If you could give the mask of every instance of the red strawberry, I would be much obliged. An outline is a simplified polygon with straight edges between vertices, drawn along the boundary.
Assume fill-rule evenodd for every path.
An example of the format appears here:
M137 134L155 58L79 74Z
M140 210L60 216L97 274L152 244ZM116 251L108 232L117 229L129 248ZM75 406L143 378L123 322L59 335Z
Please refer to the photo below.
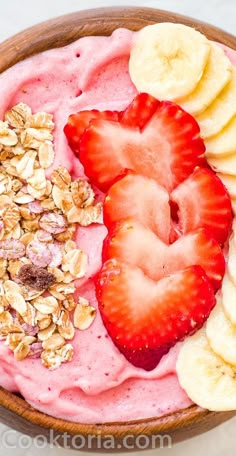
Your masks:
M154 369L159 363L162 357L166 354L167 354L170 348L169 346L165 346L157 349L150 349L150 348L138 350L130 350L126 348L122 347L121 348L120 350L124 355L129 362L135 366L147 370L145 371L150 371Z
M139 128L141 131L154 114L157 108L160 103L157 99L150 95L145 93L142 93L135 97L133 101L126 109L123 113L120 113L120 119L123 125L130 127Z
M109 228L113 223L130 217L144 224L149 228L166 243L173 242L182 235L201 227L206 228L209 234L219 243L223 244L227 238L232 222L231 202L228 194L224 186L220 180L211 170L204 168L197 168L192 174L171 193L169 202L169 194L153 180L146 177L130 173L111 186L105 199L104 206L104 218L106 226ZM169 219L172 215L172 221ZM173 230L170 230L172 224Z
M145 127L140 130L138 119L135 127L132 116L130 127L127 117L128 112L133 112L132 105L125 111L120 121L111 121L99 119L92 120L82 136L80 144L80 159L85 169L85 173L98 188L105 191L116 181L119 176L123 176L128 169L155 180L166 189L171 190L190 175L196 166L205 163L203 158L205 147L200 135L199 126L193 117L184 111L177 105L171 102L158 102L155 112L153 114L153 97L149 98L140 93L133 102L135 106L135 118L137 114L136 106L140 106L140 116L147 119L152 115ZM144 103L138 102L140 98Z
M171 200L177 203L178 209L179 227L179 231L185 234L200 227L206 228L211 236L218 242L222 244L226 241L232 224L232 213L230 197L221 181L210 169L198 168L183 182L171 193Z
M202 229L192 232L180 238L174 243L168 246L161 241L153 232L140 223L134 220L125 220L114 225L113 229L109 231L108 235L104 242L103 253L103 262L114 257L129 264L141 268L146 275L154 280L158 280L164 276L180 271L189 266L198 265L202 267L210 280L215 290L219 289L225 270L225 263L223 254L221 249L217 242L209 236L206 230Z
M139 269L113 259L104 264L97 282L97 296L100 310L105 326L113 341L124 355L130 358L131 353L138 367L148 368L145 364L145 353L149 350L155 350L153 354L156 365L158 361L157 351L164 352L178 341L183 339L186 335L191 334L203 324L215 304L215 296L207 278L201 267L194 266L164 278L156 283L149 278ZM149 355L148 365L153 368L150 357L152 353L148 351Z
M221 181L209 169L198 167L206 164L204 157L205 146L200 136L199 126L193 117L171 102L161 102L146 94L139 94L125 111L120 113L114 112L84 111L70 117L64 131L72 148L79 156L88 177L102 191L109 191L104 202L104 219L109 231L103 247L103 266L98 278L96 289L99 306L104 323L115 344L131 363L147 370L153 369L170 347L187 335L192 333L204 323L215 303L214 293L220 286L225 270L224 256L219 245L226 241L232 222L230 199Z
M64 132L67 138L69 144L72 150L78 155L79 151L80 138L84 131L89 125L92 120L100 118L100 119L113 120L118 120L118 112L114 111L108 111L88 110L84 110L86 111L81 111L75 114L70 115L67 123L64 128Z
M167 191L161 187L153 180L146 177L130 173L113 185L108 192L104 204L104 219L105 223L108 228L116 222L130 217L144 224L157 235L166 243L169 243L170 229L171 225L169 199Z

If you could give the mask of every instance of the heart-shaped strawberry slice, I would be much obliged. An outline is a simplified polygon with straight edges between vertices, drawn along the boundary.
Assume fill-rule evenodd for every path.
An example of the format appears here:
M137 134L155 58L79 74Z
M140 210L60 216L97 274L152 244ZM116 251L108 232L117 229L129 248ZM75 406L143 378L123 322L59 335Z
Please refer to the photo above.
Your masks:
M129 173L124 177L111 186L105 199L104 206L104 221L109 230L115 222L128 218L132 218L139 221L150 229L162 240L167 244L175 240L182 235L190 232L202 227L206 229L211 237L216 240L219 244L223 244L227 239L232 223L232 215L230 198L224 186L221 181L210 169L198 167L194 171L187 179L174 189L170 196L167 191L161 187L153 180L146 177Z
M154 233L139 222L131 219L119 222L113 226L104 242L103 253L103 261L113 258L115 258L134 266L141 268L145 274L153 280L157 281L164 276L180 271L188 266L199 265L203 268L206 274L215 290L219 289L225 270L225 263L223 254L221 249L217 242L209 236L205 229L199 229L179 238L179 239L169 246L162 242Z
M79 154L80 146L80 141L81 137L85 130L89 125L92 120L97 119L102 119L118 121L119 116L118 112L114 111L100 111L93 109L95 110L85 110L69 116L68 121L64 128L64 132L67 138L69 144L71 148L77 156Z
M170 233L171 229L171 214L169 202L169 196L168 192L153 180L143 176L131 173L129 173L113 185L108 192L104 202L104 221L109 230L115 222L128 218L132 218L142 223L155 233L164 243L169 244Z
M97 282L97 293L101 314L105 325L114 342L122 353L133 363L148 370L153 369L165 352L174 344L201 326L215 304L215 296L203 270L200 266L194 266L164 278L156 283L145 275L139 268L130 266L118 260L114 259L106 262L103 266ZM145 364L145 355L149 356Z
M178 232L185 234L200 227L204 227L208 231L209 235L215 239L219 244L223 244L227 240L232 223L232 217L231 200L222 182L210 169L204 168L197 168L191 175L174 190L170 196L171 201L174 201L178 208L177 216L178 218Z
M104 191L108 190L113 183L128 170L132 171L155 180L160 185L170 191L190 175L196 166L205 163L204 158L205 147L200 135L200 129L194 118L172 102L153 102L153 99L140 93L123 114L119 116L119 121L111 121L100 119L92 120L81 137L79 157L85 169L85 173L97 187ZM137 120L137 106L144 111L141 122L142 128L140 128L140 120Z

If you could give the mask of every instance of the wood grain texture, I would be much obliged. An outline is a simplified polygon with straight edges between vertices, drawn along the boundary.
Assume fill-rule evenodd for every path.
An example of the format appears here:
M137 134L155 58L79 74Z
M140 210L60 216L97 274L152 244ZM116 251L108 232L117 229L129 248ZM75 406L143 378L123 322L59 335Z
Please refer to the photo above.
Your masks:
M116 444L121 446L113 452L127 451L123 440L126 435L138 436L165 435L171 436L172 441L172 445L183 440L205 432L224 422L234 416L234 412L222 413L209 412L197 406L193 406L183 410L162 417L128 422L121 422L105 424L87 424L75 423L51 417L40 412L31 407L28 403L18 396L8 392L0 387L0 421L16 430L34 437L40 434L50 438L50 430L54 430L54 436L59 436L58 443L63 446L63 434L66 433L71 436L84 435L85 442L89 442L89 435L101 436L101 439L111 435L115 436ZM93 441L94 446L89 448L97 451L101 448L96 447L96 440ZM72 440L67 440L70 446Z
M235 37L215 27L190 18L156 9L128 7L124 8L100 8L71 14L54 19L48 21L28 29L3 42L0 46L0 73L19 61L24 59L32 55L54 47L59 47L67 45L81 37L91 35L109 35L118 27L126 27L132 30L138 30L144 26L157 22L179 22L194 27L203 33L210 39L218 41L231 47L235 47Z
M54 19L26 30L0 44L0 73L14 64L30 56L49 49L66 45L81 37L91 35L110 35L117 27L126 27L132 30L138 30L144 26L157 22L180 22L194 27L203 33L210 39L220 42L236 50L236 38L229 34L213 26L179 15L155 9L130 7L122 8L102 8L75 13ZM49 438L49 430L53 429L60 437L65 431L72 436L77 435L99 435L104 436L113 434L120 445L119 451L126 450L122 445L122 438L128 434L138 435L169 434L175 442L203 433L232 417L235 412L221 413L213 413L195 406L162 417L130 422L91 425L71 422L54 418L39 412L31 407L24 399L5 390L0 387L0 421L17 430L33 436L43 434Z

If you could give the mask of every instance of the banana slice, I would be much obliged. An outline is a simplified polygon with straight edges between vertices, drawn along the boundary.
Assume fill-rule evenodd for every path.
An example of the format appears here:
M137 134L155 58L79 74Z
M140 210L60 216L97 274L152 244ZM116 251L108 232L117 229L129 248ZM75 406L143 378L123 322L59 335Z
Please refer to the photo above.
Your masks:
M221 291L222 295L222 303L223 309L227 318L230 320L233 325L236 325L236 287L234 283L232 281L228 273L226 272L222 283L222 287Z
M235 286L236 286L236 246L235 239L234 235L232 235L229 242L228 261L227 268L228 266L228 272L231 279Z
M212 351L206 336L205 329L203 328L190 338L187 338L181 347L177 362L177 372L180 384L192 401L202 407L212 411L228 411L236 409L236 367L230 365Z
M198 115L204 111L215 99L227 84L231 78L232 72L232 64L225 54L222 48L210 41L211 50L209 58L202 78L198 84L194 92L184 99L180 100L180 104L185 110L193 115Z
M226 126L216 135L210 138L205 140L206 149L206 153L207 157L219 158L222 156L229 155L235 153L236 155L236 116L234 116Z
M236 114L236 68L233 66L232 76L229 82L220 94L210 106L201 114L197 116L197 120L200 126L202 138L208 138L215 135L219 133Z
M131 50L129 65L129 70L131 78L134 84L139 92L146 92L161 100L177 100L190 94L196 87L202 76L209 57L211 47L210 43L204 35L192 28L181 24L165 23L161 23L148 26L142 29L138 34Z
M236 200L236 176L227 175L227 174L218 173L218 177L220 178L227 190L231 198L232 199ZM232 201L231 202L232 204ZM236 201L235 202L236 204Z
M206 335L210 345L212 349L215 353L223 358L226 362L235 366L236 369L236 327L226 316L222 307L220 298L218 298L217 304L211 313L206 325Z
M232 210L234 215L236 215L236 201L235 200L231 200Z
M207 156L207 160L210 165L215 172L223 174L227 174L232 176L236 176L236 153L227 156L214 158L212 157Z

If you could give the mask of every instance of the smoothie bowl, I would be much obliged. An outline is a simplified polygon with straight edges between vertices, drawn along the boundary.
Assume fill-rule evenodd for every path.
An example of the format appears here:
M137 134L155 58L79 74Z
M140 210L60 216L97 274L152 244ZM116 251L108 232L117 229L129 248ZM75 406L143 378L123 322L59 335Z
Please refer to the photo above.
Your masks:
M0 67L0 190L1 231L0 248L1 297L0 308L0 401L2 422L31 435L43 434L48 437L51 428L63 440L63 435L106 438L114 436L113 450L134 449L135 444L123 440L125 436L169 435L173 442L207 430L233 416L236 408L235 304L236 276L235 262L234 215L236 197L235 138L236 101L235 38L215 28L184 17L152 9L130 8L113 8L83 12L53 20L24 32L0 45L1 62ZM100 440L93 439L93 444L96 449Z

